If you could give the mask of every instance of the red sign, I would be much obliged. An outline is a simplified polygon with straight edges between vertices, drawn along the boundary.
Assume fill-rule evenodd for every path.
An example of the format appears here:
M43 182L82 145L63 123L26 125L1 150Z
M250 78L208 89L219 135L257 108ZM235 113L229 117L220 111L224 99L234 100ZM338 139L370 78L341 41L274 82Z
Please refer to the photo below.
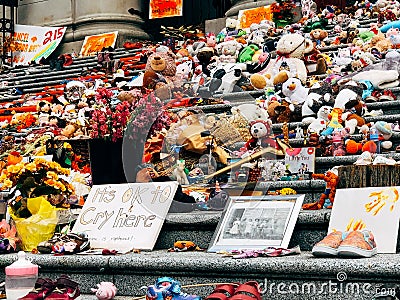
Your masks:
M183 0L150 0L150 2L149 19L162 18L169 17L182 16L183 14Z

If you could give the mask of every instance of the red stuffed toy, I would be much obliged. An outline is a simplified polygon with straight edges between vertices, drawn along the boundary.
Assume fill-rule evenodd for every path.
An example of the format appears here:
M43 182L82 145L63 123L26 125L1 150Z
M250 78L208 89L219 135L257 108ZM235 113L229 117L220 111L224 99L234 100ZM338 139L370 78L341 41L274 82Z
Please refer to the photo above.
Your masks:
M270 137L271 133L271 122L269 119L268 121L262 120L256 120L251 122L250 123L250 133L253 137L249 140L248 140L245 146L247 150L251 150L255 149L259 147L268 147L268 146L272 147L276 149L277 147L276 141Z
M303 209L308 210L318 210L322 208L332 208L334 201L338 180L337 169L333 168L334 169L329 170L324 174L312 174L312 179L323 179L326 183L326 187L325 191L321 195L319 201L314 203L309 203L303 204Z

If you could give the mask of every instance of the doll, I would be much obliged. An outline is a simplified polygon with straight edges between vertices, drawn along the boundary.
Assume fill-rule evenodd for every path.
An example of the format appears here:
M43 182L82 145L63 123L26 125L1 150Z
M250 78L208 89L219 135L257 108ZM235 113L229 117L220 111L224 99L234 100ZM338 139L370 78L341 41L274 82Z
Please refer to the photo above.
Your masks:
M307 203L303 205L303 209L308 210L318 210L324 208L332 208L334 201L337 186L338 182L338 169L335 167L326 172L325 174L312 174L312 179L323 179L326 183L326 187L324 192L322 193L318 202L311 203Z

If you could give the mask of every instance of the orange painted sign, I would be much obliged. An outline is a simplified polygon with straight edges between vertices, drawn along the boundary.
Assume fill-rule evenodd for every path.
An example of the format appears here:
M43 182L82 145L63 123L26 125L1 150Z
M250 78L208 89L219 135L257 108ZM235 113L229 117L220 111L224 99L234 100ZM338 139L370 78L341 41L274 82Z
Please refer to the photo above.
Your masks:
M102 50L105 46L105 48L110 47L114 47L117 39L118 33L118 31L114 31L116 32L112 32L96 35L90 36L86 36L84 41L80 52L80 56L88 56L93 55L98 52Z
M182 16L183 14L183 0L150 0L149 19L163 18L168 17Z
M252 23L256 23L258 24L263 20L272 20L272 14L270 8L270 6L262 6L257 8L242 10L239 11L238 18L240 22L240 28L244 29L249 28Z

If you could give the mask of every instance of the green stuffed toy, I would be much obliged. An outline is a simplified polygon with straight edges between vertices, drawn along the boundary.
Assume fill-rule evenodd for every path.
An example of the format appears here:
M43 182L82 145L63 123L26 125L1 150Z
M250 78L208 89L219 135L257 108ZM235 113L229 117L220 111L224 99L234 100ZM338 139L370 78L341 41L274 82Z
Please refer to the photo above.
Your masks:
M257 45L251 44L247 46L239 53L238 57L238 61L241 63L252 61L252 58L255 53L255 52L259 50L259 48Z

